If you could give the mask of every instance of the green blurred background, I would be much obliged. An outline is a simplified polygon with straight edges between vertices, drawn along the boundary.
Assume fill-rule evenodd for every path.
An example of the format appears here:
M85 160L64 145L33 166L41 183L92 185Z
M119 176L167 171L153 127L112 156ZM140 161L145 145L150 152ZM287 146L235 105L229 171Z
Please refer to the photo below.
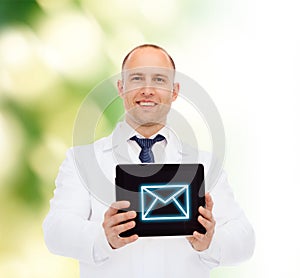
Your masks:
M49 208L49 200L53 195L55 177L68 147L72 146L72 134L77 112L84 98L97 83L119 72L122 59L131 48L142 43L155 43L164 47L171 53L178 64L185 62L184 52L192 50L195 56L199 55L205 61L205 51L210 51L208 44L203 43L204 50L198 52L197 37L201 43L218 27L231 29L234 23L225 19L231 17L233 0L225 4L220 1L172 1L70 0L6 0L0 0L0 154L1 158L0 179L0 276L8 278L69 277L79 277L77 262L70 259L50 254L44 245L42 230L42 222ZM113 127L121 112L111 113L107 117L106 124L97 135L107 134ZM215 272L214 277L225 277L225 272ZM240 277L238 272L228 272L231 277ZM191 60L187 64L194 69L198 66ZM236 14L235 20L241 16ZM217 39L213 44L218 45ZM222 21L228 25L223 26Z

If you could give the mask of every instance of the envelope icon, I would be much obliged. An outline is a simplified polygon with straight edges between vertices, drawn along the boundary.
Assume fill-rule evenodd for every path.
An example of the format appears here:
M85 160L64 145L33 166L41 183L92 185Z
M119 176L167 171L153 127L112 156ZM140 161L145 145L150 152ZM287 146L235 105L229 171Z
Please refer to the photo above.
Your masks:
M150 221L173 220L186 220L190 218L190 199L189 184L166 184L152 185L148 184L146 185L141 185L141 217L142 221Z

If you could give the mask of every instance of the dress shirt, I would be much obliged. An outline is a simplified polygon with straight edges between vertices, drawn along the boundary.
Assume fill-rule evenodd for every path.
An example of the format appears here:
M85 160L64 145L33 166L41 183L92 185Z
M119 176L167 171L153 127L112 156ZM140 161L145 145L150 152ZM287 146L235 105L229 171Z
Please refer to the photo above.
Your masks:
M152 147L152 151L154 156L154 160L156 163L164 161L163 160L163 156L162 158L163 151L168 143L169 133L168 127L163 127L160 131L150 137L149 138L149 139L153 139L159 134L163 135L166 139L155 143ZM136 141L132 140L129 139L134 136L138 138L146 138L134 130L125 122L124 121L124 125L126 125L128 129L132 129L134 135L127 139L127 140L129 147L129 154L132 161L137 161L134 163L142 163L139 159L139 155L141 151L141 148Z
M123 122L118 125L110 136L101 139L90 145L74 147L68 150L66 159L61 166L56 181L56 187L53 198L50 202L50 210L43 224L45 242L51 252L57 254L74 258L79 261L81 278L112 277L137 278L158 277L156 278L197 277L208 278L210 270L214 267L221 265L231 265L245 260L251 256L254 248L254 233L252 228L240 207L235 201L224 171L221 172L217 182L212 188L207 184L214 202L213 214L216 221L215 233L208 249L201 252L195 251L185 237L152 237L140 238L135 242L118 249L112 249L108 243L102 226L104 214L108 207L115 199L114 179L116 165L120 163L140 163L138 158L139 150L134 142L129 142L129 138L137 134L128 124ZM211 157L208 153L196 151L183 145L170 128L166 127L159 132L167 139L157 144L157 150L153 149L156 162L165 163L203 163L206 172L210 165Z

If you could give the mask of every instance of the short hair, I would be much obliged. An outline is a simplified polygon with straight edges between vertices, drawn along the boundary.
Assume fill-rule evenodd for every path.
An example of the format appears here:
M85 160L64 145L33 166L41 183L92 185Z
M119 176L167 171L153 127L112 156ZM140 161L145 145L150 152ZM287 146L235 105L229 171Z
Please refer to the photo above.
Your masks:
M150 47L153 48L163 51L168 57L171 63L174 70L176 69L174 61L167 51L161 47L157 45L153 44L142 44L132 49L125 57L122 63L122 71L124 68L125 64L129 57L134 51L138 49Z

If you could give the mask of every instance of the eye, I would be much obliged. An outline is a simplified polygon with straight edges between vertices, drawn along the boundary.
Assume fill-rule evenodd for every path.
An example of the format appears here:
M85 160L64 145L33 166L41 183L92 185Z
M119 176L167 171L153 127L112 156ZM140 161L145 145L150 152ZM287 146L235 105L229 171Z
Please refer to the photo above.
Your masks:
M131 79L131 81L141 81L142 79L142 77L140 76L133 76Z
M164 83L167 81L162 77L155 77L154 80L155 82L160 83Z

